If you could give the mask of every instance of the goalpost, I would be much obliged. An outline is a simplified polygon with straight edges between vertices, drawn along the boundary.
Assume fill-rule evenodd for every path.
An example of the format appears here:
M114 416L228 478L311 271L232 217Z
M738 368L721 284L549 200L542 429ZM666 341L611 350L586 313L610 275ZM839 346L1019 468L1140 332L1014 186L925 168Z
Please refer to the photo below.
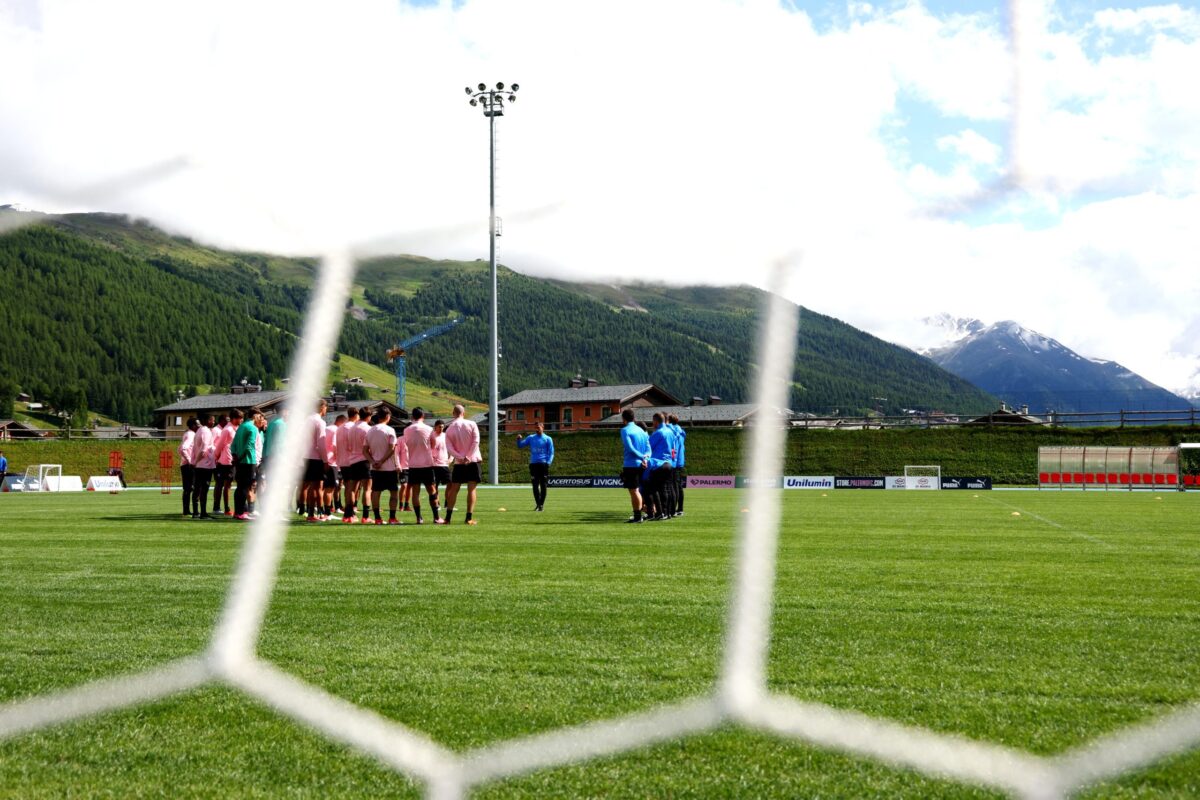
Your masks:
M23 480L24 491L52 491L51 478L55 489L62 477L60 464L32 464L27 467Z
M909 490L939 490L941 482L941 470L940 465L904 465L904 489Z

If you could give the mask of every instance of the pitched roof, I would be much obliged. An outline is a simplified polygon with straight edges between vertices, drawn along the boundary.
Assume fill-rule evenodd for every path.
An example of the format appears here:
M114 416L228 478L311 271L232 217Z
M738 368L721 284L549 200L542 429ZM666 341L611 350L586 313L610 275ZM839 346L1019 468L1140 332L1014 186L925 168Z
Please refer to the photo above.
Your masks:
M654 413L673 414L679 417L681 424L708 423L732 423L742 421L758 412L761 408L760 404L716 404L718 405L634 407L635 422L650 423ZM624 425L621 415L615 414L600 421L599 425ZM784 420L790 418L791 412L785 409L780 409L775 413Z
M235 394L231 393L199 395L182 400L172 404L155 409L156 412L194 411L233 408L259 407L276 403L287 397L288 391L260 391Z
M659 387L649 383L639 384L600 386L583 386L575 388L537 389L525 390L499 401L498 406L574 402L595 402L612 401L623 402L651 390L656 391L669 400L677 400Z

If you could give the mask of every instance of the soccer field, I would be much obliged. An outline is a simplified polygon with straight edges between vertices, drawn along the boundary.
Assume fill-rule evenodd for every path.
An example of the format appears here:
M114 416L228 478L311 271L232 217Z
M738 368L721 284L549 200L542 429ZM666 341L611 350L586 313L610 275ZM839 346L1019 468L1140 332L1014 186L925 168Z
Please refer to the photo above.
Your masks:
M772 689L805 700L1049 755L1200 698L1200 494L1012 492L830 492L785 492L769 675ZM545 514L534 514L528 489L480 490L479 527L292 525L259 654L307 681L413 728L456 750L646 709L710 692L720 664L742 491L689 491L685 518L624 526L629 504L621 490L552 490ZM231 521L199 522L178 517L179 494L0 496L0 703L144 669L202 650L213 630L247 527ZM230 690L205 690L0 742L0 797L313 797L418 796L423 788ZM740 729L729 729L488 785L480 797L993 797L992 793ZM1177 757L1086 793L1104 797L1200 797L1200 752Z

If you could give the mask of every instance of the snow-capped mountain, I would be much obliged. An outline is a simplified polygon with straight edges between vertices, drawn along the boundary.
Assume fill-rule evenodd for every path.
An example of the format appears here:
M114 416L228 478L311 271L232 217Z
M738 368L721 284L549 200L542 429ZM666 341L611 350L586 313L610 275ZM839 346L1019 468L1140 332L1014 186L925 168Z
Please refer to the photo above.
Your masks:
M955 317L945 312L921 319L923 326L910 346L918 353L928 356L931 351L942 348L980 331L986 327L982 321L973 318Z
M940 366L1017 407L1027 405L1033 414L1050 410L1061 411L1165 410L1191 407L1190 402L1152 383L1113 361L1085 358L1053 339L1026 328L1012 320L979 327L945 345L923 353ZM942 324L942 329L949 331L965 330L967 326L948 315L939 315L933 321L945 317L951 324Z

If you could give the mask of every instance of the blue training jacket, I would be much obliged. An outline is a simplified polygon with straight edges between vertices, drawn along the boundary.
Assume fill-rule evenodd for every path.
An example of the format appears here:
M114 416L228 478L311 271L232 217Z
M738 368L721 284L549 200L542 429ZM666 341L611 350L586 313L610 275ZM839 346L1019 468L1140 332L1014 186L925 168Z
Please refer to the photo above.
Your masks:
M681 468L685 466L685 447L686 431L678 424L670 425L675 435L676 441L676 467Z
M552 464L554 457L554 446L552 438L544 434L532 434L517 440L517 447L523 449L528 448L530 452L530 464Z
M649 468L656 469L665 466L674 468L675 462L673 452L675 448L675 436L669 425L664 424L649 436L649 441L651 452Z
M624 451L623 462L623 467L641 467L643 460L648 459L651 453L648 434L635 423L631 422L621 429L620 435Z

